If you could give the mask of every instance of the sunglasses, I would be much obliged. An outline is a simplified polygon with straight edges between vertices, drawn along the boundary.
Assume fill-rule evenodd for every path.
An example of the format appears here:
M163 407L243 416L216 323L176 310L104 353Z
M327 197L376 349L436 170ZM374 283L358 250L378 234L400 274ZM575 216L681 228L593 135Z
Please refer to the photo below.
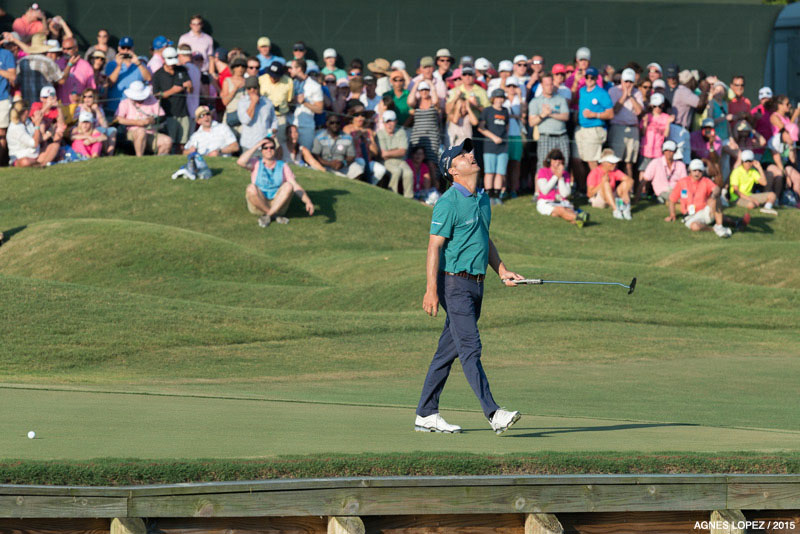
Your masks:
M527 62L519 62L515 64L518 66L526 66L528 65Z
M391 81L394 82L402 82L405 80L402 78L392 78Z
M295 51L305 51L305 48L302 46L294 46L293 49Z
M210 116L210 113L206 112L202 112L199 116L198 118L202 119L203 118L207 116Z
M262 145L262 150L274 150L276 149L275 145Z
M453 61L452 59L448 58L439 58L438 57L437 62L443 62L452 63Z
M736 87L744 87L744 83L733 83L735 84L731 84L731 86Z
M596 76L594 75L587 75L584 77L588 80L592 80L596 79Z
M253 69L257 69L260 67L258 66L247 66L248 71L249 70Z
M652 86L648 84L642 84L641 87L642 89L649 90Z
M325 82L325 84L335 84L336 82L336 80L334 79L326 79Z
M544 61L542 60L533 60L531 63L535 65L539 65L544 63Z
M339 125L341 124L340 121L336 120L332 121L328 121L327 124L328 126Z

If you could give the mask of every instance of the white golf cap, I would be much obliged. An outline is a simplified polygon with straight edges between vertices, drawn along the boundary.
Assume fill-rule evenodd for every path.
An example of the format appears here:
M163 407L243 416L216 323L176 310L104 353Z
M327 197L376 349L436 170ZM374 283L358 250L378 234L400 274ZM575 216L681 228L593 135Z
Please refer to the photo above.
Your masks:
M51 40L47 40L45 44L48 48L47 52L62 52L62 48L58 40L52 39Z
M773 97L773 93L771 88L766 86L759 89L758 94L758 98L761 99L767 98L771 98Z
M177 50L172 46L164 48L162 52L162 56L164 61L167 65L176 65L180 62L177 57Z
M659 93L653 93L650 98L649 103L652 106L656 107L661 106L665 102L665 98L663 94Z
M398 59L393 62L392 61L391 68L394 70L406 70L406 65L403 61Z
M513 70L513 64L511 61L507 60L501 60L498 67L498 72L512 72Z
M509 76L506 80L505 82L506 86L512 86L519 87L520 84L518 79L514 76Z
M94 116L91 112L86 110L82 110L79 114L79 123L86 122L93 122Z
M485 71L489 70L491 68L491 64L488 59L484 58L485 57L481 57L476 59L474 63L474 67L476 70Z
M396 113L392 110L386 110L382 115L382 119L384 123L392 121L396 121L397 119Z
M54 87L52 86L45 86L41 88L40 93L40 99L56 96L56 91Z
M702 160L698 159L692 159L689 165L689 170L692 171L696 170L705 171L705 165Z
M677 152L677 144L672 140L665 140L663 144L662 145L662 152L665 151Z
M652 82L652 88L654 89L658 89L658 88L662 89L666 89L666 84L664 80L660 78Z
M337 57L337 53L335 49L331 48L326 48L323 53L323 57L324 59L329 58L335 58Z
M621 161L621 158L617 157L614 153L612 149L604 149L599 160L597 160L601 163L605 162L615 164Z
M427 81L423 80L417 86L417 90L431 90L431 86Z
M521 54L519 54L514 57L513 62L515 64L520 62L524 62L527 63L528 59L525 55Z
M448 48L442 48L437 50L435 58L444 57L454 58Z
M743 150L741 154L741 158L742 162L753 161L754 161L755 157L754 152L750 150Z
M659 73L663 73L663 70L660 64L656 62L652 62L647 65L646 69L649 71L651 67L655 67L658 71Z
M624 81L635 82L636 75L634 70L630 68L627 68L622 71L621 76L621 80Z
M576 52L575 56L577 60L591 60L591 52L589 48L584 46L585 47L580 47Z

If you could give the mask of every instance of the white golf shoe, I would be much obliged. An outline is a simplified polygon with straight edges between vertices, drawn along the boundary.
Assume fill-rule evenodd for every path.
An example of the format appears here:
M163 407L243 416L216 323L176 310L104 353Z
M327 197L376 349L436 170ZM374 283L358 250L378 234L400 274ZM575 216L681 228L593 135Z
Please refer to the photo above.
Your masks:
M507 430L520 419L521 415L518 411L508 411L501 408L501 409L496 410L490 422L491 427L497 434L501 434Z
M623 214L622 214L621 210L617 209L615 209L612 214L613 218L616 219L623 220L624 218Z
M721 238L727 238L731 236L732 232L730 229L721 225L715 225L714 224L713 229L717 236Z
M417 415L415 422L415 431L424 432L457 433L461 433L462 429L460 426L448 424L439 413L437 413L424 417Z

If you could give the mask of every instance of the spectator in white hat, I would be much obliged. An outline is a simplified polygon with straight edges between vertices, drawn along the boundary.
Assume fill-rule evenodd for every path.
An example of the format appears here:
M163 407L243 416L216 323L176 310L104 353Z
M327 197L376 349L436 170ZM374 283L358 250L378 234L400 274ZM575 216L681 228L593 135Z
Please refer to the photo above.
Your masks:
M158 132L157 123L165 113L158 101L153 97L150 86L146 86L141 80L135 80L124 92L125 97L120 103L117 109L116 114L119 124L127 126L126 138L133 143L135 156L143 156L148 151L162 155L170 153L172 142L168 135Z
M723 238L731 237L731 230L723 226L723 219L718 200L719 196L719 187L705 175L706 167L701 159L693 159L689 166L689 176L678 181L670 195L668 204L669 215L664 219L669 222L677 220L675 206L679 203L681 212L685 216L683 220L686 227L693 231L714 231L718 237Z
M773 95L771 88L764 86L758 91L759 104L751 110L751 114L752 118L755 122L755 127L756 131L767 139L772 136L771 115L775 111L776 107L772 101Z
M530 75L526 83L526 90L527 100L529 100L533 97L537 97L541 95L542 91L540 80L545 71L545 61L542 55L535 54L529 59L530 71Z
M520 85L521 96L523 100L527 102L528 89L527 85L530 78L528 59L524 54L517 54L513 60L513 75L518 81Z
M666 138L668 138L670 131L670 126L676 118L665 111L667 105L663 94L655 93L650 97L648 114L642 119L642 126L643 134L641 150L642 158L639 167L639 171L642 172L646 169L651 160L662 157L661 148Z
M647 76L650 81L653 82L658 79L661 79L663 75L663 71L661 65L655 62L650 62L646 68L647 72Z
M668 139L664 141L661 148L662 156L651 160L642 174L636 197L640 198L648 184L652 187L653 193L659 203L665 204L669 199L669 195L679 180L687 176L686 166L684 162L675 158L677 148L677 144L673 141Z
M770 183L768 183L768 176L751 150L743 150L740 157L742 163L735 167L730 175L729 186L729 196L730 202L742 207L753 209L763 205L770 210L778 199L783 187L783 176L780 171L769 173ZM754 192L755 185L766 189L762 192Z
M499 88L505 90L505 82L512 75L514 68L513 63L508 60L502 60L498 65L498 77L491 79L487 85L486 91L489 93Z
M397 116L393 110L386 110L381 117L385 128L377 132L377 140L384 166L391 175L389 182L389 188L396 193L400 192L400 184L402 184L402 193L407 198L414 198L414 178L412 170L405 160L409 145L407 134L403 128L398 128L397 121Z
M487 72L493 67L487 58L481 57L475 60L474 64L474 68L476 72L476 80L485 84L487 84L491 77Z
M448 48L442 48L437 50L435 58L436 62L436 69L433 76L445 83L447 79L452 73L451 69L452 69L454 58Z
M321 69L322 75L333 74L337 79L347 78L347 74L344 70L337 67L336 64L338 55L335 49L331 48L326 48L323 53L323 60L326 66Z
M206 106L198 106L195 111L194 117L198 127L191 136L185 146L183 151L185 155L196 152L204 156L220 156L224 154L233 154L239 150L239 146L233 131L226 125L213 120L210 109Z
M88 158L94 159L101 155L103 144L107 138L105 135L94 127L94 114L88 110L84 110L79 115L78 124L73 129L70 135L72 142L72 149L76 152Z
M198 53L203 57L203 61L201 69L203 73L215 73L213 62L209 64L209 57L213 55L214 48L213 43L213 38L209 35L203 32L204 20L201 14L196 14L191 16L190 21L190 31L182 35L179 39L178 44L188 44L191 48L193 53Z
M43 87L40 91L40 96L39 100L31 105L30 112L31 119L46 132L50 134L43 139L43 143L47 141L47 145L43 144L43 151L47 151L47 147L51 143L60 144L66 132L67 126L66 117L64 116L63 109L59 104L55 88L49 85Z
M615 219L631 220L630 195L634 186L634 179L615 167L620 160L614 153L612 149L603 149L598 164L589 174L586 179L587 191L591 206L595 208L605 208L610 206L614 208L613 215Z
M573 73L568 76L565 82L566 86L570 89L573 95L573 100L571 104L571 109L578 109L578 96L580 89L586 85L585 75L590 66L591 54L589 48L584 46L579 48L576 52L575 57L575 69ZM604 82L601 76L596 76L596 83L600 88L604 88Z
M610 122L608 141L609 145L614 151L615 155L624 161L627 175L633 176L633 167L638 157L640 144L639 117L644 112L644 102L641 93L635 86L635 71L629 67L622 71L620 85L611 87L608 94L614 104L614 116Z
M655 92L659 92L663 94L665 94L666 88L667 87L666 83L663 79L659 78L651 83L652 91Z
M428 55L420 59L419 68L419 74L413 78L408 86L409 93L408 100L408 104L410 108L415 108L419 97L417 86L423 81L427 82L432 89L437 98L440 109L444 108L447 95L447 88L445 83L434 76L434 59Z
M153 91L160 100L166 116L166 125L167 133L180 151L188 139L191 126L188 112L187 95L191 94L193 88L188 72L185 67L180 66L177 51L174 47L165 47L162 53L164 64L160 70L153 74Z

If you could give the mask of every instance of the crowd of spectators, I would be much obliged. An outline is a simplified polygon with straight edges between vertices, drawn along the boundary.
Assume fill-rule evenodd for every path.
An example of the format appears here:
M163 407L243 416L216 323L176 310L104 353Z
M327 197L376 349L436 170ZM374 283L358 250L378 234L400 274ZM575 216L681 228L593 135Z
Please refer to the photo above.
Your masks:
M754 103L745 96L745 76L735 75L728 84L711 73L655 63L594 66L590 48L580 46L570 60L549 64L541 54L520 55L494 63L483 57L455 56L446 47L407 66L402 60L342 58L334 48L325 49L319 66L302 40L291 44L291 57L276 56L271 40L263 35L230 50L215 45L200 14L190 17L189 30L175 40L159 34L143 45L124 35L114 43L108 29L99 29L94 43L82 52L66 20L59 16L50 17L35 3L4 32L0 54L0 165L37 166L102 157L122 150L135 155L180 153L217 156L240 155L240 165L258 169L251 156L270 138L276 150L269 158L383 186L405 196L433 204L447 184L440 180L437 163L442 148L474 137L484 176L483 186L494 206L522 194L533 194L538 212L582 226L589 215L574 206L571 199L585 197L592 208L611 208L615 219L632 220L631 205L645 196L668 205L667 220L674 220L677 205L693 230L713 229L721 238L729 235L721 210L732 203L773 214L779 205L799 206L800 186L796 149L800 111L787 97L762 86ZM265 207L251 191L247 202L265 212ZM285 183L302 192L288 172Z

